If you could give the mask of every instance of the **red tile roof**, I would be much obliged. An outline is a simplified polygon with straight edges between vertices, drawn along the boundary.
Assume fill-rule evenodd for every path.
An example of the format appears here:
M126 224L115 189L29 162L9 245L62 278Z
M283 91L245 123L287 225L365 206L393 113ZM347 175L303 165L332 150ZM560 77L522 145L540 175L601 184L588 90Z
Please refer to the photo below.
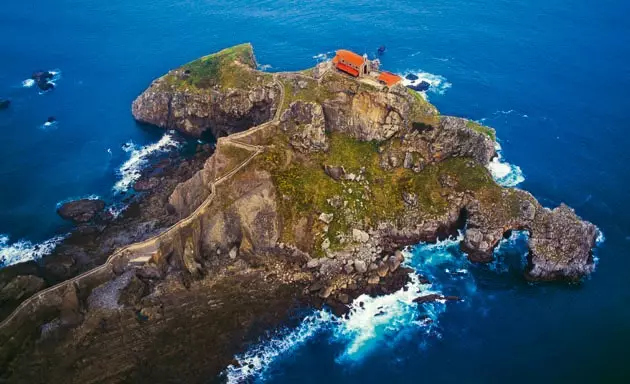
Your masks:
M333 61L338 60L338 58L342 58L346 62L356 66L359 67L364 64L365 60L363 57L353 52L346 50L340 50L336 51L336 56L334 60Z
M381 72L378 78L378 80L383 82L389 87L390 87L396 84L402 80L402 78L401 77L390 72L382 71L384 72Z
M350 74L356 77L359 76L359 71L345 64L339 62L335 64L338 69Z

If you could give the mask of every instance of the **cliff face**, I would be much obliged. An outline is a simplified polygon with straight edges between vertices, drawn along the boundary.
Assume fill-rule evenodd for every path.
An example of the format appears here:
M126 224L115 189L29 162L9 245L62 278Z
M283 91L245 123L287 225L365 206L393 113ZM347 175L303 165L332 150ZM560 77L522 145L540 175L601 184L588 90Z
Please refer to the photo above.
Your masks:
M136 119L200 136L207 129L218 136L261 125L218 139L216 151L192 177L178 185L168 197L167 211L176 224L152 239L120 251L101 269L43 294L0 327L0 362L9 368L3 377L56 381L73 372L75 382L112 382L145 378L201 382L228 365L230 357L263 328L276 324L296 305L327 305L342 313L349 301L363 293L382 294L404 286L408 271L403 269L401 247L443 237L465 227L463 247L472 261L489 262L500 239L511 230L528 230L530 253L526 277L536 280L577 280L594 269L591 254L597 229L563 204L554 210L543 208L530 193L497 185L485 167L494 156L495 131L461 118L442 116L418 94L402 87L377 87L342 75L324 63L309 71L269 75L255 71L251 46L240 46L195 61L159 79L133 103ZM42 287L41 281L19 277L11 286L0 281L0 300L16 300L9 294L24 285L31 294ZM34 349L25 340L38 340Z
M256 71L256 64L251 45L243 44L196 60L181 67L154 81L149 88L132 103L132 113L136 120L168 129L174 129L199 138L204 132L209 131L216 137L224 136L247 129L270 119L277 107L279 92L270 75Z

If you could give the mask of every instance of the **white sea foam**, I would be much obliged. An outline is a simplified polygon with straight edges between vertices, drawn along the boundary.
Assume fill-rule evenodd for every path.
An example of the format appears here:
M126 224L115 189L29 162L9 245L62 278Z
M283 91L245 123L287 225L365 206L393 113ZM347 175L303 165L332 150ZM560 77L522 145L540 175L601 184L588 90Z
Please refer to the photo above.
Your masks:
M405 71L403 76L403 84L406 86L416 86L420 85L423 81L428 83L429 87L427 91L421 93L426 97L426 93L431 93L443 95L452 85L445 77L438 75L433 74L419 70L412 70L410 71ZM418 78L415 80L410 80L405 77L410 74L414 75Z
M507 187L513 187L523 182L525 178L520 167L504 161L501 150L501 145L497 142L495 146L497 153L497 155L487 166L496 182L501 185Z
M330 56L335 53L331 51L330 52L322 53L318 54L312 57L318 62L321 62L329 60Z
M141 175L142 169L147 166L151 157L160 153L165 153L171 150L178 148L180 145L170 133L166 133L158 142L141 147L139 147L131 141L124 144L122 148L125 152L129 153L129 159L123 163L117 172L120 177L119 181L115 183L113 190L120 193L128 191L131 186Z
M112 215L114 219L119 217L128 207L128 204L122 203L114 203L106 208L106 212L107 212Z
M425 287L421 285L418 276L413 273L409 275L411 280L406 287L388 295L373 297L362 295L353 301L347 318L340 322L334 332L334 338L345 343L346 347L342 355L337 358L338 362L345 361L358 361L377 347L389 341L395 341L397 335L401 334L405 328L421 325L418 316L417 305L413 301Z
M51 253L60 242L64 239L66 235L59 235L40 243L35 244L27 240L22 240L12 243L9 242L9 236L0 234L0 267L4 267L26 261L33 260L37 260Z
M254 377L260 377L271 363L280 356L284 355L298 347L324 329L339 321L332 314L322 310L314 313L306 317L296 329L281 331L273 338L251 348L246 353L234 357L239 362L239 366L229 365L225 371L228 383L241 383L246 382Z
M251 382L255 379L264 379L264 373L270 364L294 350L316 335L330 334L330 341L344 348L336 360L338 364L359 363L366 356L375 351L380 347L393 348L412 332L419 332L428 337L441 337L437 330L440 315L449 307L444 300L424 304L420 307L412 301L419 296L440 292L441 286L435 274L450 268L455 271L450 278L455 282L464 279L473 280L467 270L469 262L459 250L459 244L463 238L463 233L456 237L433 244L422 243L405 251L405 265L430 278L432 284L422 284L418 274L411 272L409 282L406 287L388 295L373 297L363 295L354 300L350 305L350 311L346 317L338 318L325 311L318 311L307 317L292 331L279 332L275 337L252 347L245 354L234 357L239 362L238 366L229 366L225 372L229 383Z
M258 65L258 69L262 71L267 71L273 68L271 65L267 64L262 64L264 65Z
M91 200L98 200L102 198L98 195L94 194L89 194L91 195L85 195L72 197L64 199L58 202L57 201L56 208L62 207L61 206L66 203L73 201L86 199Z
M22 86L26 88L30 88L34 86L35 84L35 80L31 79L27 79L23 81L22 82Z
M58 127L58 123L57 121L53 121L51 122L47 121L40 126L40 129L47 131L51 131L57 129Z

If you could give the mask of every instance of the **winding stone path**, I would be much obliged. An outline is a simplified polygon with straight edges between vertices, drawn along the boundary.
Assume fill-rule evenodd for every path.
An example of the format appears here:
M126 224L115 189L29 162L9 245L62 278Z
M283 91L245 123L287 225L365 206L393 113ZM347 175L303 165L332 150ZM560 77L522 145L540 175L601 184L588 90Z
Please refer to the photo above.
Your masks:
M274 73L273 78L280 91L280 99L274 116L271 120L242 132L236 133L225 137L226 143L254 152L249 157L231 171L211 182L211 195L188 216L182 219L161 233L149 239L123 247L109 256L105 263L100 266L38 292L24 301L6 318L0 324L0 330L6 327L27 307L32 304L37 305L47 294L57 291L62 292L69 284L74 284L91 276L103 272L113 272L113 264L122 259L124 264L140 265L150 260L157 251L160 240L175 231L189 224L205 211L212 202L216 194L216 186L226 181L250 163L256 156L264 151L265 147L247 144L237 140L265 128L279 120L285 98L284 87L277 79Z

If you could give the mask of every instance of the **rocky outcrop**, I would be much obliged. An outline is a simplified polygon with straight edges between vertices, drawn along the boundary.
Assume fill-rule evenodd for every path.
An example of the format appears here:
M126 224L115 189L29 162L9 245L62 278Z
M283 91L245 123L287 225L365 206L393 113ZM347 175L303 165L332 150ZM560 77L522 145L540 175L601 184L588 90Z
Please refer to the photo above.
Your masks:
M293 148L302 152L307 152L326 151L328 148L328 142L325 133L325 123L322 106L316 103L298 101L291 104L283 113L280 118L280 127L287 135Z
M105 208L105 201L98 199L81 199L64 203L57 209L57 213L64 219L73 221L76 223L84 223L92 221L96 216L100 212Z
M175 129L192 136L199 137L209 131L215 138L242 131L271 119L278 107L280 91L269 75L255 71L256 66L251 46L247 44L225 50L190 63L154 81L132 104L132 113L136 120L168 129ZM215 73L219 80L211 82L204 81L206 73Z
M407 119L410 114L410 107L414 98L401 86L393 88L387 92L370 89L359 88L356 93L352 94L340 90L335 99L324 101L322 105L326 121L327 130L333 132L340 132L362 141L383 141L389 139L397 133L405 130L409 122ZM333 91L338 91L330 82L327 86Z

